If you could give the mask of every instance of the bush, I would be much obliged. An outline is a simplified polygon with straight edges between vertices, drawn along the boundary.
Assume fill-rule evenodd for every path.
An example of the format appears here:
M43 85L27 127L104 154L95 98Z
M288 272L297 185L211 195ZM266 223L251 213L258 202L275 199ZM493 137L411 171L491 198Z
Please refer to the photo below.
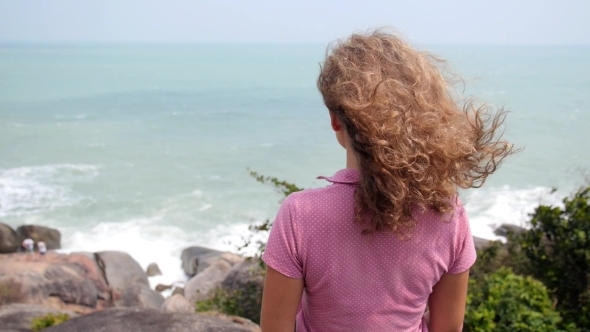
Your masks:
M485 277L479 281L470 279L470 291L468 297L464 327L464 331L473 332L486 332L499 331L548 332L559 331L558 326L561 320L560 315L554 309L546 288L542 283L532 278L515 275L510 269L502 267L492 274Z
M517 249L528 259L522 266L523 273L530 275L544 283L557 302L557 307L566 323L575 323L579 331L590 332L590 187L585 189L577 191L574 196L563 200L564 207L539 206L532 215L529 231L511 237L511 241L518 243Z
M41 317L34 318L32 322L31 330L35 332L39 331L52 326L58 325L70 319L69 315L61 313L53 314L51 313Z
M23 295L21 289L21 284L12 279L7 279L0 282L0 306L7 304L14 303L23 302Z
M197 312L216 311L226 314L247 318L257 324L260 324L260 309L262 301L262 287L254 283L249 283L244 288L233 290L218 289L213 298L208 300L198 301L195 305Z

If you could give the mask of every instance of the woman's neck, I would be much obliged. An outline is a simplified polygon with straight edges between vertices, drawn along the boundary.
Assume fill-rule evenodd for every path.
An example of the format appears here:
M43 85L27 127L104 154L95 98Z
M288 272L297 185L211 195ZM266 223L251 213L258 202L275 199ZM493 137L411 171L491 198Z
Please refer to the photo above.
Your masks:
M359 169L358 162L356 155L351 147L347 147L346 150L346 168L349 169L354 169L358 170Z

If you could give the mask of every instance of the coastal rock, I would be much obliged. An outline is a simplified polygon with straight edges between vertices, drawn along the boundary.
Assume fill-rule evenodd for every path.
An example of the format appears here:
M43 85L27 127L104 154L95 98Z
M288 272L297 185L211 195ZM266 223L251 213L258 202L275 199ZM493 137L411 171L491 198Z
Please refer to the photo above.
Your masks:
M197 274L199 264L198 260L201 259L213 256L219 255L223 252L216 250L212 249L198 246L193 246L183 250L181 255L182 267L186 275L191 277Z
M262 267L259 259L249 259L233 266L222 283L222 287L227 290L233 290L246 289L252 287L258 287L262 289L264 281L264 276Z
M193 313L193 314L169 312L149 309L126 309L119 308L115 309L110 309L75 318L56 326L44 330L44 332L75 332L82 331L105 332L131 332L135 331L150 332L214 332L259 332L260 328L255 324L247 320L240 318L229 317L220 315L219 316Z
M99 265L104 271L106 280L109 286L118 290L123 290L129 287L135 283L139 283L149 286L149 282L145 273L137 261L136 261L128 254L124 252L114 251L105 251L94 254Z
M36 243L40 241L45 242L47 249L50 250L61 249L61 234L58 230L43 226L33 225L24 225L17 228L16 232L24 238L29 238L33 239Z
M485 248L491 241L489 240L473 236L474 244L474 245L477 251L478 250Z
M508 224L501 224L499 227L494 230L494 233L498 236L502 236L506 237L509 233L518 234L522 233L522 232L526 231L526 229L522 227L516 225Z
M231 268L230 264L223 260L217 260L214 264L209 266L202 272L190 279L186 284L184 288L184 296L192 303L211 298L214 294L217 288L219 288L226 277Z
M111 290L106 283L98 266L94 260L82 255L68 255L53 253L48 253L44 258L34 257L20 253L0 255L0 286L10 290L10 296L6 304L15 302L40 305L60 310L68 310L80 313L86 313L105 308L111 306Z
M162 275L162 273L159 267L156 263L150 263L147 268L146 270L146 274L148 277L159 276L157 275Z
M184 296L184 288L182 287L175 287L172 293L172 295L174 295L178 294Z
M0 306L0 331L30 331L33 319L50 314L56 314L60 313L67 314L70 318L74 318L78 316L78 314L74 312L65 310L59 310L38 305L22 304L12 304L8 305Z
M195 313L195 307L182 295L177 294L172 296L165 300L160 309L161 310L169 312L174 312Z
M13 253L18 251L24 238L21 236L9 226L0 222L0 254L7 253Z
M157 309L161 307L165 299L160 293L152 290L149 286L142 283L135 283L125 288L115 291L113 295L115 307L127 307L148 308Z
M157 286L156 284L155 290L158 292L162 292L170 289L174 286L170 285L167 285L159 284Z

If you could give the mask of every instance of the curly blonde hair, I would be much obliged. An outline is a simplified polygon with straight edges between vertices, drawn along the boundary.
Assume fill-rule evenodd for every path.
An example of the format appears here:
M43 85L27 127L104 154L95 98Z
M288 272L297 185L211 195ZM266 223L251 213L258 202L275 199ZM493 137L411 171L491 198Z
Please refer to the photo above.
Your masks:
M501 139L502 134L499 130L507 113L502 110L495 112L485 105L477 107L471 99L460 103L453 95L453 84L444 77L439 65L445 62L427 53L417 51L395 34L382 30L366 34L355 34L329 48L317 82L326 106L340 121L347 133L358 160L361 176L355 195L355 212L357 221L363 225L363 233L390 231L406 235L416 225L410 214L414 208L431 209L444 213L452 211L458 188L480 187L505 157L515 152L512 145Z

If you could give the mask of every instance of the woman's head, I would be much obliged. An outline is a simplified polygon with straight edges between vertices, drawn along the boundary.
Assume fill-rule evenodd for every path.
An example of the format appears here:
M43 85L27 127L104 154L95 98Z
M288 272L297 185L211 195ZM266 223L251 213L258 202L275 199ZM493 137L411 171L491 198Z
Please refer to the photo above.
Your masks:
M475 107L470 101L459 105L451 93L452 87L442 74L437 65L443 62L428 54L417 51L396 35L381 31L368 34L355 34L330 48L318 80L318 86L328 109L347 134L349 147L356 156L361 174L361 179L355 195L357 220L364 225L365 232L390 230L403 235L415 225L410 215L414 207L432 208L448 213L452 208L452 198L456 196L458 188L480 187L488 176L495 171L502 159L513 152L512 145L501 140L497 132L504 119L505 112L491 113L487 107Z

